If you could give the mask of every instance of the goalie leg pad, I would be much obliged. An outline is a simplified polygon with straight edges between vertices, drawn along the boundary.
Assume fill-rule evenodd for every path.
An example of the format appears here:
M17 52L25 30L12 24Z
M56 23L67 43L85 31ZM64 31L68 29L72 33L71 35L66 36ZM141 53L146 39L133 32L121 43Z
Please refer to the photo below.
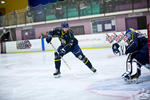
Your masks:
M132 68L133 70L132 66L133 68L132 64L134 57L135 59L136 53L132 53L131 55L130 53L126 61L126 72L129 72L129 74L132 74Z
M138 84L136 83L138 83L138 79L141 74L141 65L135 58L134 60L135 55L130 55L127 60L127 64L129 63L130 63L131 70L127 70L127 72L125 72L122 76L122 78L125 79L123 80L129 84L134 83ZM132 73L132 62L136 63L137 67L136 65L137 69L137 72L135 74L131 75ZM127 69L129 66L127 65Z
M131 79L135 79L140 77L139 76L141 75L141 65L142 64L138 63L139 62L135 60L135 61L137 64L137 72L133 75L131 75Z

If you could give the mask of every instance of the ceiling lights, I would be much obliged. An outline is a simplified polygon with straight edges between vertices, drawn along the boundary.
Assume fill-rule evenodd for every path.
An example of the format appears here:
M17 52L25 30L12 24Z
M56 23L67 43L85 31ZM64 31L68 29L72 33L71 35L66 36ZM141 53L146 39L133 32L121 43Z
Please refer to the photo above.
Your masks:
M6 2L3 0L1 1L0 2L1 4L5 4Z

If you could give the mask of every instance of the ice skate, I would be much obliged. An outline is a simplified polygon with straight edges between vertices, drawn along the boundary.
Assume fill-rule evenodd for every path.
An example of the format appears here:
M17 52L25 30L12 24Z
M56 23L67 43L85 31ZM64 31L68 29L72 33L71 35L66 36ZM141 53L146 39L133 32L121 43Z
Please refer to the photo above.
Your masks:
M126 73L125 72L122 76L122 77L126 83L131 84L138 84L138 77L133 77L136 75L132 75L132 77L130 74Z
M92 66L91 71L94 73L96 73L97 70L93 67Z
M59 70L55 70L57 71L53 74L55 78L59 78L61 76L61 72Z
M138 78L133 78L135 79L127 79L125 82L128 84L138 84Z

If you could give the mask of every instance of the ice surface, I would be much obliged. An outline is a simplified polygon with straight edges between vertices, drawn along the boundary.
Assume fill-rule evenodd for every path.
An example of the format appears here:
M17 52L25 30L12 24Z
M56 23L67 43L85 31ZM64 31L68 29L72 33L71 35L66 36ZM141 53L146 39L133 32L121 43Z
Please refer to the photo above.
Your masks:
M52 74L55 72L54 63L54 52L27 53L17 54L1 54L0 57L0 100L136 100L136 97L141 89L143 89L147 91L150 90L150 78L149 70L142 68L142 75L139 80L140 80L139 84L127 84L121 79L121 75L125 72L125 64L127 56L115 56L112 52L110 48L105 49L93 49L83 50L83 52L89 59L93 65L97 69L97 73L93 73L79 60L71 53L64 56L64 58L71 68L70 71L62 61L61 71L62 75L60 78L54 78Z

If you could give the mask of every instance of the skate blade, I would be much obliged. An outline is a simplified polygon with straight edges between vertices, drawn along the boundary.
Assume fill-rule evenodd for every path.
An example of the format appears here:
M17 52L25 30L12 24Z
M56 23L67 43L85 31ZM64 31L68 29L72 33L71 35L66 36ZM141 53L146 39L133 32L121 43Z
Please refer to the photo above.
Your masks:
M134 79L130 80L125 81L129 84L138 84L138 79Z
M54 75L54 78L60 78L61 77L60 73L59 75Z

